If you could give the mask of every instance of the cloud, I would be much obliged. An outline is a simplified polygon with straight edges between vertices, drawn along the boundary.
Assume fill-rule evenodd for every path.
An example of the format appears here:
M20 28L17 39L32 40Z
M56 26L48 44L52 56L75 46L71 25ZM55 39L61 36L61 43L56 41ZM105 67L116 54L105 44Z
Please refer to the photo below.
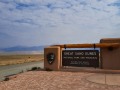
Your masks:
M16 20L13 22L19 23L23 23L34 24L34 21L33 23L32 19L27 18L29 19L25 18L24 19Z
M30 8L34 7L34 4L29 4L17 3L16 8L16 9L20 9L21 10L26 8Z
M1 32L0 33L0 43L1 41L0 45L1 47L0 48L4 47L8 47L12 46L16 44L16 38L8 34Z
M107 5L110 6L115 6L120 7L120 1L115 2Z
M7 34L15 38L14 42L15 43L10 45L25 45L29 46L36 45L44 45L58 43L92 43L99 42L99 38L118 37L120 36L120 9L119 4L120 2L116 0L58 0L28 0L0 0L0 27L1 33ZM7 38L7 40L5 41L3 39L3 43L4 42L11 41L14 39L12 38ZM1 45L0 47L4 46L6 45Z

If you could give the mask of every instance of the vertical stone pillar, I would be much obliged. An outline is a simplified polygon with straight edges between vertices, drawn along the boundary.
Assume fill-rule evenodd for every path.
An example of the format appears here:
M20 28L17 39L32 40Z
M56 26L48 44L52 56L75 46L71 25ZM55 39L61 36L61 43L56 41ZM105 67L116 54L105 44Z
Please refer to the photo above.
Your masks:
M65 49L61 48L60 51L61 51L60 54L61 54L60 57L60 66L62 69L62 51Z
M109 47L107 48L101 48L100 50L101 54L100 52L101 56L100 57L101 63L101 68L103 69L107 69L120 70L120 47L112 48L113 47ZM107 39L102 39L101 38L100 43L120 43L120 38L111 38Z
M60 56L61 52L61 51L60 47L56 46L50 46L52 47L48 47L44 48L44 69L47 70L60 70L60 69L61 64L60 66L61 61L60 63L61 59L61 54Z

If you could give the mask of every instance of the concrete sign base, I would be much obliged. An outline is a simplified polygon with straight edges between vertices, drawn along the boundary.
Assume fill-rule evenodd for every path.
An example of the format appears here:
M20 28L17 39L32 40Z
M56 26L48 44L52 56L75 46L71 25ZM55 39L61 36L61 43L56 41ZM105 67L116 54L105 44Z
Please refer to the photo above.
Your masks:
M60 68L60 54L61 56L60 51L60 47L52 46L50 47L48 47L44 49L44 66L45 70L59 70Z

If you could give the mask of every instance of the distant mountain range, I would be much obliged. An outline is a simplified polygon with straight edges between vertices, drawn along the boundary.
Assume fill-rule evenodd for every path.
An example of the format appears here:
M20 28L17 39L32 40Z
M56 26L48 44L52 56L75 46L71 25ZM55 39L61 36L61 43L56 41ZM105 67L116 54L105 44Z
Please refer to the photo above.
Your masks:
M21 46L16 46L14 47L4 48L0 49L0 51L5 52L20 51L43 51L45 47L46 46L35 46L31 47Z
M34 52L32 51L40 52L45 50L43 49L47 46L34 46L30 47L22 46L16 46L14 47L4 48L0 49L0 52ZM94 49L95 48L75 48L72 50L94 50ZM97 48L95 50L99 50L101 49ZM68 51L69 49L70 48L67 49ZM70 50L71 50L72 49L70 49Z

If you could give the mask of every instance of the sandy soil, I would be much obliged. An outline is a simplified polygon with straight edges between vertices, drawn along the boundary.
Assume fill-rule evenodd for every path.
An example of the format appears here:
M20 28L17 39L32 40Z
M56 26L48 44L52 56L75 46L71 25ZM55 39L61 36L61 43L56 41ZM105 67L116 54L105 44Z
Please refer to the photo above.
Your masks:
M0 65L5 65L18 64L29 62L39 61L44 59L44 55L42 54L26 54L28 55L24 54L26 55L0 55Z

